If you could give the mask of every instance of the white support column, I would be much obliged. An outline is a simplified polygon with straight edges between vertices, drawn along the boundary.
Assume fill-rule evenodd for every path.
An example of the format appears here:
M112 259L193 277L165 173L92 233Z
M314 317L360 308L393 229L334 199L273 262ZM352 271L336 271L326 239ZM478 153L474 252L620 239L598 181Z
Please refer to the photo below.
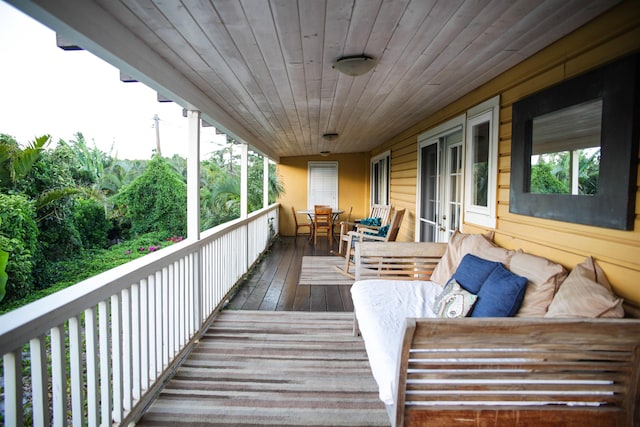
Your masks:
M264 156L263 159L264 163L263 174L263 207L266 208L269 204L269 160L267 156Z
M241 191L240 200L240 217L244 219L248 217L248 145L244 142L241 146L241 184L240 193Z
M192 240L200 240L200 197L199 193L200 169L200 111L188 111L187 115L188 121L188 142L189 146L187 164L187 224L188 238Z

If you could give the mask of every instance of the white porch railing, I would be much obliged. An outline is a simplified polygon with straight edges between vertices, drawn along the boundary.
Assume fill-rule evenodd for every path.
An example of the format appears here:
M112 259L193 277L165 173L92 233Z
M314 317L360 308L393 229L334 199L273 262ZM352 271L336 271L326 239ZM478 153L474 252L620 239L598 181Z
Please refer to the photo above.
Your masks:
M247 219L230 222L204 232L199 241L184 241L93 277L0 317L0 352L3 356L4 402L4 425L21 426L25 423L37 425L73 426L126 424L137 419L165 379L188 352L215 314L222 306L230 291L267 247L273 230L278 230L278 204L251 214Z

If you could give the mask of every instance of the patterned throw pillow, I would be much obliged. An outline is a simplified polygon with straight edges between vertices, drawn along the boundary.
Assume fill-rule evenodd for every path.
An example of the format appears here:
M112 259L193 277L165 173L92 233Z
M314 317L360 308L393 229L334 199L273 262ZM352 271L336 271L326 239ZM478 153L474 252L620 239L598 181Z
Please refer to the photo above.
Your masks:
M446 285L441 294L435 299L433 310L440 318L453 318L466 317L469 312L472 308L477 298L477 296L465 290L457 283L455 279L451 279Z

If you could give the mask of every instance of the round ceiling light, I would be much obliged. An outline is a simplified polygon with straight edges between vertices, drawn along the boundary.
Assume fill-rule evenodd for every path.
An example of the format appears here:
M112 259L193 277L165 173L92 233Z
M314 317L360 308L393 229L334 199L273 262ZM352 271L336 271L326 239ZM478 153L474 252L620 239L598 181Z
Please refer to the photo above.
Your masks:
M337 133L325 133L321 136L325 139L329 141L332 141L338 138L339 134Z
M370 71L375 66L376 62L372 57L365 55L356 55L352 56L347 56L337 59L331 67L342 73L351 76L357 76L362 75Z

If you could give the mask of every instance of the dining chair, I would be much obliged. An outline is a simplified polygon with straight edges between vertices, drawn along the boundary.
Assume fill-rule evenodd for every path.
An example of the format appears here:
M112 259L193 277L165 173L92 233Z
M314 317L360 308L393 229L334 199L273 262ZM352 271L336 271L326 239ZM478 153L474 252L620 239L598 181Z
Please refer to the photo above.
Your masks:
M291 209L295 225L295 233L296 239L300 233L299 232L300 229L308 228L309 230L308 236L309 234L310 238L313 234L313 222L309 221L303 223L299 223L297 217L297 213L294 207L292 205Z
M314 240L314 244L317 244L317 240L318 232L325 231L329 242L332 242L333 235L332 231L333 225L333 214L331 206L325 206L315 205L314 208L314 223L313 230Z

